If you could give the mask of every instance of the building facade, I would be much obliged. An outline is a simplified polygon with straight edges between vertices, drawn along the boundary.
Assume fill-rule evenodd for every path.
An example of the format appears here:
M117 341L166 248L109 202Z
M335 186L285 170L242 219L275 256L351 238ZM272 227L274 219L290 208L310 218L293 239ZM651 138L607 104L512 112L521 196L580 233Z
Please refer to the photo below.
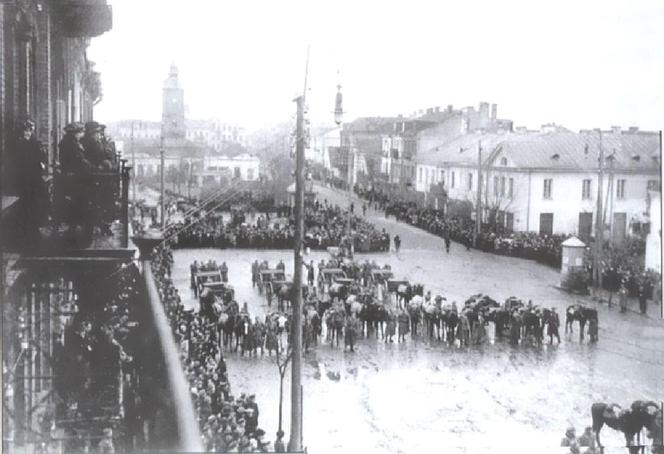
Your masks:
M604 152L602 191L602 216L605 226L605 236L618 240L632 233L640 233L648 220L645 208L649 190L660 185L661 153L658 134L633 129L628 131L615 130L603 132L574 132L558 128L544 128L538 132L500 133L478 133L463 136L418 158L416 190L426 192L435 184L442 183L450 199L466 201L476 206L478 198L478 175L481 169L481 196L483 222L494 223L509 231L525 231L552 234L572 233L585 240L593 234L596 220L599 178L598 158ZM482 155L480 167L480 148Z

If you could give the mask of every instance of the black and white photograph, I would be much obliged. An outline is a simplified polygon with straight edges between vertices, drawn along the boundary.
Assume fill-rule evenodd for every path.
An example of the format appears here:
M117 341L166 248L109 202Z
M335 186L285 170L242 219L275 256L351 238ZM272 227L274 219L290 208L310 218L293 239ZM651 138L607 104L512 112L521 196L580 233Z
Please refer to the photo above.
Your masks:
M375 454L664 454L664 311L662 303L662 130L664 126L664 4L661 0L469 0L461 2L426 0L0 0L0 289L2 321L2 452L22 454L244 453Z

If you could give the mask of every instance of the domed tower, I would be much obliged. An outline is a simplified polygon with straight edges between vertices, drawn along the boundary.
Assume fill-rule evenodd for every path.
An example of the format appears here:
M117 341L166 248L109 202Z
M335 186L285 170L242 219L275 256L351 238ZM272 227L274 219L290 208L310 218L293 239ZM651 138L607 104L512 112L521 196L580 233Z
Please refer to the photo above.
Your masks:
M185 139L185 120L184 109L183 90L180 86L178 78L178 67L174 64L171 65L168 77L165 81L163 91L162 124L164 138L173 139Z

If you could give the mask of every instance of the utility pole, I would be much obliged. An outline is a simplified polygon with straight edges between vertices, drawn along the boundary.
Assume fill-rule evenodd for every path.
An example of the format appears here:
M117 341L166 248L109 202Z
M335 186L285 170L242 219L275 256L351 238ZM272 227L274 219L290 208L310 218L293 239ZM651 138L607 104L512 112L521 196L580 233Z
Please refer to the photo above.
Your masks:
M352 199L351 195L352 179L352 172L351 168L352 162L352 148L349 141L348 152L348 206L347 229L347 235L349 242L353 243L350 238L351 234L351 207ZM349 247L350 250L350 244Z
M478 146L478 171L477 186L476 221L476 229L475 244L477 244L477 238L481 232L481 228L482 198L481 200L482 192L482 150L481 141L479 141Z
M599 131L599 150L598 173L598 184L597 203L595 225L594 261L593 262L593 280L596 290L601 289L602 280L601 265L601 261L603 234L602 198L603 184L603 168L604 154L602 144L602 134L600 129Z
M134 135L134 121L132 121L131 126L130 144L131 148L132 158L132 168L134 173L134 177L132 183L132 198L135 205L136 201L136 181L137 171L135 158Z
M162 122L160 138L160 159L161 165L160 182L161 204L161 229L163 230L165 227L165 167L164 144L164 136L163 138L164 129L163 120Z
M291 337L292 348L291 383L291 429L288 450L294 452L302 452L302 398L301 383L302 367L302 272L303 262L302 251L304 231L304 125L304 95L295 99L297 106L296 145L296 168L295 213L296 225L294 255L294 287L295 296L292 310Z

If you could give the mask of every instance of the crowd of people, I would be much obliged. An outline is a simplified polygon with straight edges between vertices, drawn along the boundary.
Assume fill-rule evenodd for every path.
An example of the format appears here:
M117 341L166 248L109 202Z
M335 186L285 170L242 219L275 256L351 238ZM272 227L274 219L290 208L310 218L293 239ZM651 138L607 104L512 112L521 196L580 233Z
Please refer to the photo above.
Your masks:
M230 216L218 212L209 214L203 219L193 216L187 216L183 222L172 224L169 230L177 237L174 247L181 248L206 247L227 248L288 249L293 247L295 238L295 218L287 207L276 207L280 209L276 217L268 212L256 215L254 211L246 212L242 210L232 211ZM323 250L329 247L335 247L349 240L347 226L349 213L338 206L316 201L306 206L305 213L305 224L306 228L304 245L310 249ZM359 252L376 252L389 250L390 236L385 230L379 230L354 213L354 208L350 210L350 233L355 250Z
M69 227L67 238L71 243L82 230L86 234L81 237L90 237L92 230L97 226L102 234L110 234L109 226L115 215L114 209L118 194L117 179L105 178L99 174L117 171L118 163L114 142L105 134L105 125L92 121L85 123L74 122L65 126L64 135L58 146L58 164L52 173L56 175L53 204L43 176L50 174L47 170L49 164L45 147L35 136L35 122L28 117L17 125L17 137L11 145L7 161L5 186L6 194L19 196L18 226L14 229L19 237L15 239L31 248L41 240L40 227L52 227L64 222Z
M474 248L487 252L533 260L556 268L560 267L562 259L562 243L572 235L549 235L532 232L519 232L483 231L477 235L475 224L472 220L445 216L442 210L418 207L414 202L407 202L390 199L381 192L362 189L356 186L356 192L388 216L393 215L398 220L418 227L445 239L448 253L451 241L459 243L468 249ZM604 244L602 266L603 288L613 293L617 292L623 282L630 296L640 298L642 313L645 299L655 298L653 291L659 284L660 275L652 271L644 269L643 257L645 249L644 239L638 238L628 238L621 244L613 245L609 243ZM584 286L591 286L593 273L592 243L586 248L585 261Z
M172 252L168 246L162 246L153 259L153 273L158 284L158 289L173 331L181 350L181 357L186 375L190 385L191 395L198 418L203 444L207 452L271 452L271 443L265 440L265 431L259 427L259 408L255 400L255 396L242 394L236 398L231 392L226 366L215 330L210 328L209 322L201 312L185 310L177 290L174 286L170 276L173 264ZM274 445L278 447L281 434Z

